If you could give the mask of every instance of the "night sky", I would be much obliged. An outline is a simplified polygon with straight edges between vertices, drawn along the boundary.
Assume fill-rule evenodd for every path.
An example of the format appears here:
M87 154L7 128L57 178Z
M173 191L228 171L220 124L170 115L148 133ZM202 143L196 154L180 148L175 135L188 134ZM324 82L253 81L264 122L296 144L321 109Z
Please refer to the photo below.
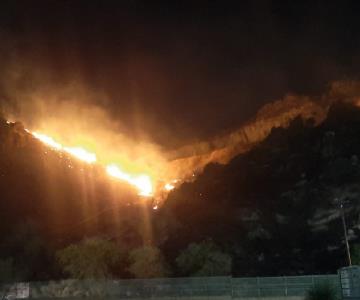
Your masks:
M79 83L89 90L107 95L106 99L91 99L107 110L111 117L129 125L129 132L139 124L159 144L171 148L226 132L236 128L255 114L256 110L265 103L282 98L287 93L320 94L332 80L357 79L360 73L360 36L359 25L360 5L347 1L164 1L81 1L51 0L45 1L0 1L0 61L3 71L0 77L0 95L3 101L12 102L13 93L8 93L9 74L16 73L15 85L17 90L29 91L44 85L59 89L73 82Z

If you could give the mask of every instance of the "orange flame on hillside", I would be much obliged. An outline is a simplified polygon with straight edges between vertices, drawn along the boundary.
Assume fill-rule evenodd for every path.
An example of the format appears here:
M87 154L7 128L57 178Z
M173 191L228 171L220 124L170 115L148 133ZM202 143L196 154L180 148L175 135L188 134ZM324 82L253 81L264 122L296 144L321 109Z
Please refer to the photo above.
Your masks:
M121 180L126 182L135 187L138 191L139 195L148 197L152 196L154 191L153 184L151 179L149 175L143 174L130 174L124 171L118 166L114 164L110 164L105 167L108 174L113 177ZM90 164L95 163L97 160L96 154L92 153L81 147L70 147L64 146L55 140L51 137L44 134L38 132L34 132L27 130L32 135L43 143L57 151L63 151L75 157L80 160ZM169 184L165 184L164 189L169 190L173 189L173 185Z
M30 132L33 136L52 148L59 151L63 151L68 153L82 161L89 163L92 163L96 162L96 155L80 147L65 147L59 143L57 142L52 138L43 134L35 132Z
M108 174L114 177L125 181L136 187L139 191L139 195L144 196L151 196L153 193L153 186L151 180L149 176L144 174L136 175L132 175L127 173L123 171L117 166L113 164L106 166L106 170Z

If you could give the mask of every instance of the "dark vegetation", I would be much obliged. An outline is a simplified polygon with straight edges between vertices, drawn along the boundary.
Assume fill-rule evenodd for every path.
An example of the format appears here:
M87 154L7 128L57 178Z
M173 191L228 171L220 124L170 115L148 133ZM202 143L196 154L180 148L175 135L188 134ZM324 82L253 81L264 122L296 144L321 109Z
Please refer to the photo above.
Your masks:
M209 165L194 182L186 183L171 193L163 206L158 210L152 210L151 201L138 201L133 190L107 178L102 169L85 165L49 149L37 141L19 124L8 124L2 119L0 123L0 266L0 277L27 280L42 280L68 277L146 277L216 275L253 276L332 273L346 264L346 260L339 206L340 201L345 202L345 212L349 229L350 242L354 250L359 239L360 187L360 110L354 106L339 103L332 106L326 120L315 128L309 120L295 119L287 129L274 128L268 138L247 153L236 157L227 165Z
M329 283L322 283L324 284L316 285L310 289L307 294L305 299L308 300L335 300L339 299L339 298L337 294L336 288Z

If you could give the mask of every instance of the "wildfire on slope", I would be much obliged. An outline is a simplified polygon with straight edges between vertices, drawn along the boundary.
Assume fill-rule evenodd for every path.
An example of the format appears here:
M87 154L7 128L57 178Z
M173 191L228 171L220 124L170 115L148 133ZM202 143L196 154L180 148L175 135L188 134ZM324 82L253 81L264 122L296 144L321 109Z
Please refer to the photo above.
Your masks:
M59 109L59 116L49 118L41 112L41 117L35 124L36 131L27 131L42 142L55 150L65 152L89 164L95 163L102 166L107 174L113 178L128 183L138 190L138 194L142 196L153 197L157 203L161 204L168 194L183 182L193 180L203 171L204 167L210 163L226 164L235 156L250 150L253 146L265 139L271 132L273 128L281 127L285 128L297 117L314 120L316 124L320 124L327 114L329 104L335 99L344 98L341 93L343 84L338 84L322 97L329 100L321 104L306 96L287 95L282 99L268 104L261 108L254 119L249 121L236 130L209 140L187 145L167 152L147 142L145 135L145 143L140 140L133 141L121 134L121 126L110 121L105 112L95 107L74 105L70 101L71 106L65 105ZM354 89L352 101L358 101L358 90L357 85L344 90ZM26 115L15 119L25 119L25 124L30 124ZM88 122L87 120L99 120L99 122ZM28 112L29 107L25 107L23 111ZM74 117L80 115L79 119ZM10 114L8 117L14 119ZM40 106L36 105L30 108Z
M33 136L47 145L56 150L61 151L67 152L69 154L85 162L90 163L95 163L97 159L95 154L88 151L80 147L65 147L59 143L57 142L52 138L46 135L40 133L34 132L30 132Z
M138 190L138 194L145 197L150 197L154 195L154 183L150 176L146 174L134 174L128 173L123 170L115 164L110 164L105 167L107 174L115 178L126 182L133 186ZM95 153L92 153L81 147L70 147L64 146L60 143L56 141L51 137L47 135L35 131L25 130L34 136L38 140L55 150L59 151L63 151L75 157L80 160L85 162L89 164L97 163L97 157ZM166 183L163 187L164 190L169 191L175 187L172 180L172 183Z
M144 174L136 175L132 175L127 173L123 171L117 166L113 164L106 166L106 170L108 174L114 177L125 181L131 184L136 187L139 191L139 195L144 196L151 196L153 193L153 185L149 176Z
M176 180L173 180L169 182L164 185L164 189L167 191L170 191L174 189L179 180L175 179Z

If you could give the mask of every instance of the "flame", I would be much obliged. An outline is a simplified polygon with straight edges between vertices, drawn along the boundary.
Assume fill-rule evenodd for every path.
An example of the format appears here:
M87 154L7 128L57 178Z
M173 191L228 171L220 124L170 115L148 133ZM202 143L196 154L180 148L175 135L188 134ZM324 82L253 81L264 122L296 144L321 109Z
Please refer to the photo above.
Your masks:
M111 176L124 181L132 185L138 189L139 195L148 197L153 195L153 185L151 180L149 176L145 174L132 175L121 170L118 166L114 164L109 164L106 168L107 173ZM33 132L26 130L39 140L50 147L58 151L62 151L66 152L75 157L87 163L91 164L96 162L97 160L96 154L90 152L80 147L66 147L61 144L57 142L51 137L41 133Z
M33 135L33 136L39 140L52 148L56 149L57 150L62 150L63 148L64 147L60 144L54 141L54 139L50 137L40 133L34 132L30 132L29 130L25 130L29 132Z
M114 177L125 181L129 183L138 188L139 192L140 192L139 195L146 196L152 196L153 192L153 188L151 180L149 176L144 174L137 175L133 176L123 171L117 166L113 164L106 166L106 170L108 174Z
M170 191L174 189L176 187L174 185L170 183L166 183L164 187L164 188L166 191Z
M65 147L59 143L57 142L52 138L46 135L36 132L32 132L28 130L27 131L29 132L36 138L38 139L45 144L56 150L66 152L79 159L83 161L88 163L92 163L96 162L96 155L82 148L78 147Z
M78 147L70 148L72 147L64 147L64 151L78 158L79 159L88 163L92 163L96 162L97 159L95 154L88 151L82 148Z
M175 179L173 180L172 180L164 185L163 189L169 192L170 191L171 191L177 187L175 186L178 186L179 179Z

